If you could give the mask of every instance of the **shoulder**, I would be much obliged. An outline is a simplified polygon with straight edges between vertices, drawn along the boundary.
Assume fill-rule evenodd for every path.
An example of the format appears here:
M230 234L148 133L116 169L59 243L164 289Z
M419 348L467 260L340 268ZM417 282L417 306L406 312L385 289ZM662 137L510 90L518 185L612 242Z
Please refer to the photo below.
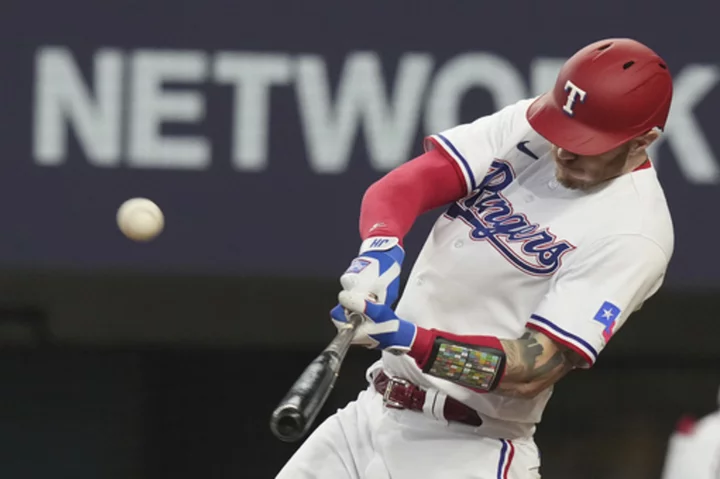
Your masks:
M507 105L492 113L478 118L468 123L464 123L438 132L425 137L423 141L424 150L429 151L438 148L444 151L446 155L454 159L465 173L469 191L475 190L481 178L485 176L493 161L499 158L506 158L507 154L518 144L534 138L532 131L526 118L526 113L533 99L523 99Z
M604 235L598 235L593 239L579 246L577 254L569 258L568 266L586 268L590 265L598 265L603 264L615 271L622 269L631 270L630 265L641 265L649 273L659 272L664 274L669 264L671 255L659 237L637 232L627 232L609 231Z
M598 198L597 204L601 206L603 211L602 216L606 217L602 233L623 236L636 236L657 245L669 260L674 250L674 228L670 209L663 188L658 180L656 170L651 167L627 174L613 182Z
M671 212L663 189L657 177L657 170L649 168L629 174L629 178L631 186L632 202L635 223L638 233L656 242L669 258L672 254L674 247L674 230Z

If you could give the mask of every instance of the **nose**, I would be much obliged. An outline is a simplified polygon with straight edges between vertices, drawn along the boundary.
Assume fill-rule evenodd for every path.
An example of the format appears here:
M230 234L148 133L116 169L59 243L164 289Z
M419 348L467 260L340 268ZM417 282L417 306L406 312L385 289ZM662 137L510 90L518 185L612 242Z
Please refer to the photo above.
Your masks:
M557 150L557 157L562 160L566 161L570 161L576 159L577 155L563 148L558 147Z

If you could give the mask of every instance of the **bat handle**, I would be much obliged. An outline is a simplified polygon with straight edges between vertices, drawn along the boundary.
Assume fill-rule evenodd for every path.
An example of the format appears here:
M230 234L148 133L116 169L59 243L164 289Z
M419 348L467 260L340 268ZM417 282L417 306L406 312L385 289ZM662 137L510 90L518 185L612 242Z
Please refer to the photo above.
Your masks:
M355 330L364 319L363 315L357 312L353 312L348 315L348 321L345 327L338 331L335 339L326 347L325 351L330 351L337 355L342 360L346 354L350 347L355 334Z

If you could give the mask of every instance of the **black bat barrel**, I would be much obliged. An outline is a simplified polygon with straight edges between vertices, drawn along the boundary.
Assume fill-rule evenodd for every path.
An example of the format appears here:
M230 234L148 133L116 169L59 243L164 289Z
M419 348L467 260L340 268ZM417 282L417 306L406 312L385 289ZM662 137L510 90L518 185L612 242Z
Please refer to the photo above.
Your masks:
M294 442L303 437L317 416L333 387L337 377L337 373L341 361L334 352L326 350L311 362L290 389L273 413L271 417L270 427L275 436L286 442Z
M354 335L354 331L364 317L357 313L352 313L349 318L348 327L340 330L328 345L305 369L273 412L271 416L270 427L273 434L279 439L286 442L293 442L302 438L311 426L332 390L338 376L340 368L349 348Z

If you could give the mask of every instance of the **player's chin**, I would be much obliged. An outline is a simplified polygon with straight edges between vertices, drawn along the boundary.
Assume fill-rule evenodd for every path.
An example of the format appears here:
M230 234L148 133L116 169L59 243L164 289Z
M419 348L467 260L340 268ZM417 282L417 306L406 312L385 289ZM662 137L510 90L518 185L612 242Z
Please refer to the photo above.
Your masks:
M556 178L559 184L568 189L575 190L586 190L595 185L595 183L581 176L559 166L556 169Z

